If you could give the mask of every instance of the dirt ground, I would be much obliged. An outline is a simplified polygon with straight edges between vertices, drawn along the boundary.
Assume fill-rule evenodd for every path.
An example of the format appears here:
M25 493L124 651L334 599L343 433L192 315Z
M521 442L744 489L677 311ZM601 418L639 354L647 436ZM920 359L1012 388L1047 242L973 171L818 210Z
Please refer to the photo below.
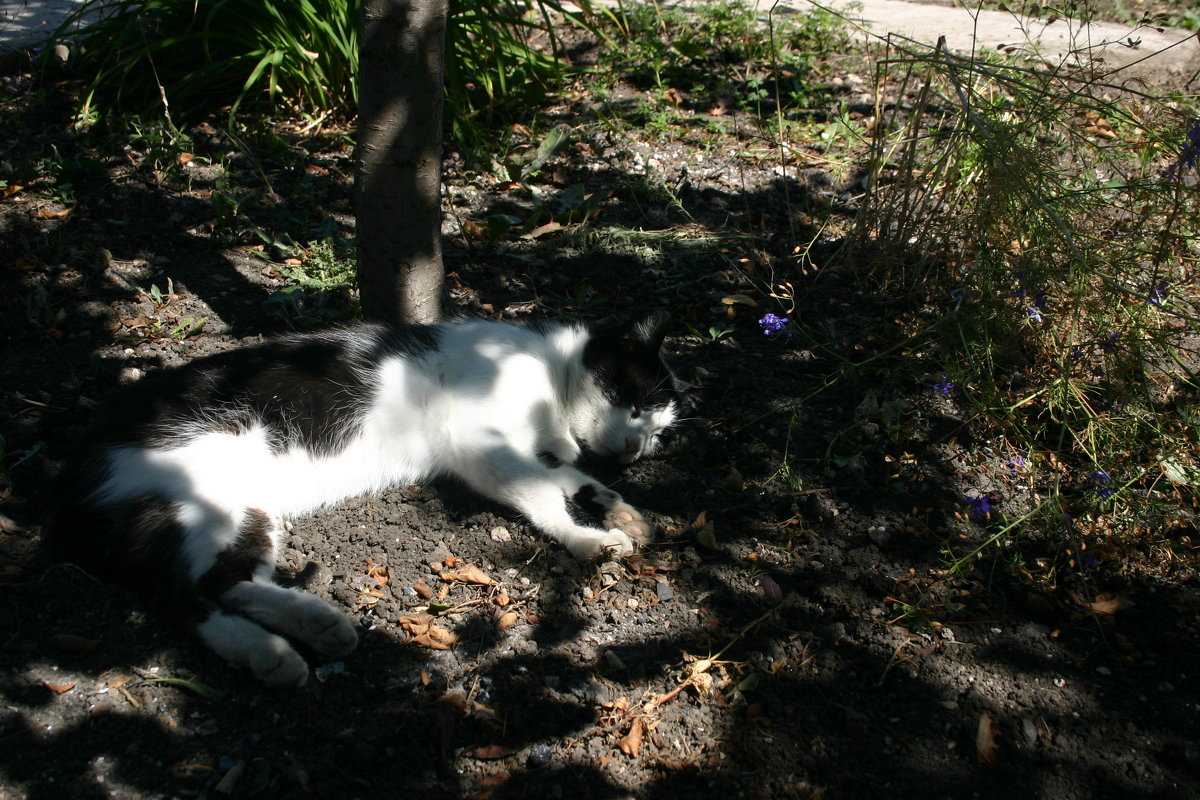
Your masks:
M2 137L9 170L31 149L73 165L70 197L56 198L46 178L0 205L0 426L5 442L0 558L0 798L157 797L784 798L893 797L1200 798L1200 690L1195 682L1200 620L1196 573L1150 552L1136 565L1068 552L1035 531L1008 542L993 520L971 518L965 497L993 493L1001 511L1016 515L1039 491L998 443L978 439L954 394L938 394L935 354L898 352L897 298L879 295L864 269L801 270L795 250L822 225L845 229L861 189L854 174L834 171L816 143L785 162L746 122L714 134L703 111L687 111L695 123L663 136L601 124L585 99L556 110L571 143L524 187L448 154L446 259L455 311L513 318L613 317L664 306L677 318L667 354L701 388L701 411L663 455L606 478L660 527L660 543L621 563L578 563L505 510L452 484L399 488L297 520L280 562L280 577L328 599L356 620L362 644L341 662L320 662L306 691L268 691L159 619L134 596L39 556L39 522L54 501L50 483L97 402L119 381L285 329L263 303L292 282L280 252L258 237L349 235L351 153L342 137L288 132L257 140L254 162L209 124L194 126L187 154L113 136L106 148L74 138L53 111L11 104ZM530 220L537 208L591 212L591 219L487 242L489 216ZM823 80L830 98L867 110L872 99L863 77L834 63ZM755 322L764 312L791 312L798 334L766 337ZM980 545L980 557L952 572L942 550ZM766 290L786 280L798 295L794 311L772 301ZM336 319L339 306L308 299L309 315ZM825 235L811 254L820 266L839 243Z

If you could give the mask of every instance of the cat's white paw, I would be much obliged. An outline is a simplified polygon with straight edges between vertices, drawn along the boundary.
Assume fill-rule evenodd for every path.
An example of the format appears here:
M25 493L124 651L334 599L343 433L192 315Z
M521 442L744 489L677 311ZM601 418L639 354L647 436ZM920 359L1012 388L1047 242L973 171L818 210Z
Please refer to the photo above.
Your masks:
M308 640L312 647L320 653L326 656L337 657L348 655L356 648L358 641L357 633L352 624L348 619L336 611L337 617L331 620L328 626L315 637Z
M614 529L607 532L598 531L579 536L568 545L568 549L576 558L585 559L594 557L607 550L609 556L618 557L630 554L635 550L634 544L630 537L620 530Z
M256 677L266 685L275 688L301 688L307 683L309 672L308 664L295 650L282 639L275 637L270 646L262 649L251 656L248 666Z
M292 635L302 640L322 655L336 657L347 655L355 649L358 639L356 631L352 623L345 615L322 600L312 595L302 593L304 604L296 626Z
M622 501L618 501L607 510L603 521L605 526L625 533L631 539L641 545L653 541L653 528L647 520L635 509Z

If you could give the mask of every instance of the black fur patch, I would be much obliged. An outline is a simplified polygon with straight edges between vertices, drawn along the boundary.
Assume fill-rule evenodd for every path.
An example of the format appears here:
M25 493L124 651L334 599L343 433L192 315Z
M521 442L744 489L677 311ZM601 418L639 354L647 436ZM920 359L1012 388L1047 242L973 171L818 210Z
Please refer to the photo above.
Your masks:
M331 332L292 336L195 360L179 368L153 374L121 390L96 416L91 440L99 444L162 444L200 429L238 432L260 424L268 429L275 453L299 446L318 456L336 453L353 434L360 419L358 412L369 405L376 387L371 379L374 369L390 355L416 355L437 347L437 331L423 326L359 325Z
M595 330L584 351L584 364L593 373L605 398L616 406L636 410L665 407L672 400L681 408L687 404L682 395L684 387L662 360L660 352L668 321L667 312L652 312L619 326L602 326Z
M596 487L590 484L585 484L571 497L571 501L574 503L586 513L593 516L598 519L605 513L606 507L596 499L598 493Z
M563 463L562 460L553 454L547 451L543 451L537 454L537 458L540 463L548 468L553 469L560 467Z
M238 583L251 580L256 569L262 564L269 561L272 547L270 537L272 526L269 516L261 510L250 508L246 520L239 530L237 539L233 545L219 554L215 564L196 582L196 592L205 598L216 601Z

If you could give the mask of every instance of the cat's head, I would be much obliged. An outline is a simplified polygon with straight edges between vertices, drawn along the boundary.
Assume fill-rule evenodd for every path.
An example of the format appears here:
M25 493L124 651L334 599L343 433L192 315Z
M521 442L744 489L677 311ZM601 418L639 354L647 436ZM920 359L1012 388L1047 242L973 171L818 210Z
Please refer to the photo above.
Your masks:
M583 434L590 448L600 454L618 458L623 463L630 463L659 450L664 432L682 418L691 406L686 384L678 379L662 360L660 351L669 321L668 313L654 310L624 324L601 326L594 329L584 351L584 363L592 376L601 398L589 414L591 430Z

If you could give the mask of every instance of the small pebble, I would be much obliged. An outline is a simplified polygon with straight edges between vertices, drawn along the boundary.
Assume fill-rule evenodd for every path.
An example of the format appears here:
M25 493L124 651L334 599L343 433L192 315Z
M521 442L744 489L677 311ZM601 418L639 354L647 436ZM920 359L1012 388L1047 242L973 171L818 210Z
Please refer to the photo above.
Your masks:
M543 766L547 764L551 761L553 754L551 747L547 745L541 744L533 747L530 751L527 762L530 766L537 767Z

